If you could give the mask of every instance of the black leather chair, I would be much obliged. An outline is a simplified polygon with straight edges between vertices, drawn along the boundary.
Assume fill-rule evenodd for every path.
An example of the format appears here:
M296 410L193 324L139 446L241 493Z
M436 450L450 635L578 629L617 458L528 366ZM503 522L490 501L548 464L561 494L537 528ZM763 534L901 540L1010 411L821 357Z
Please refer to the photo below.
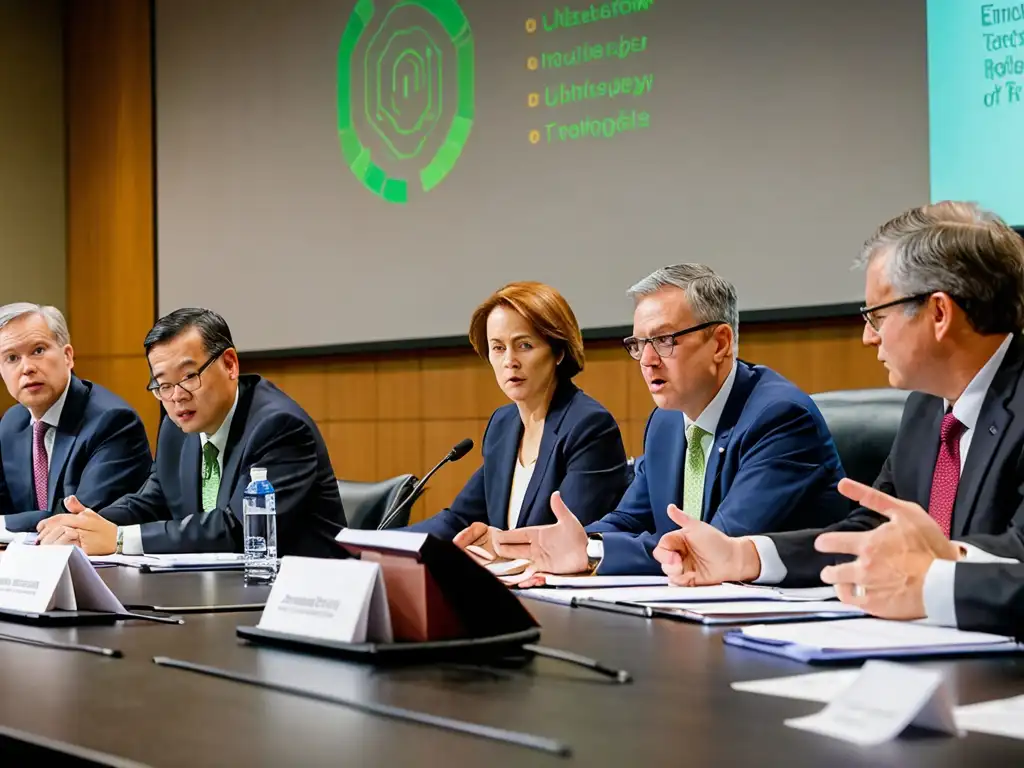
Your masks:
M846 474L850 478L869 485L873 484L889 453L901 420L904 406L909 392L887 388L832 391L812 395L831 432Z
M338 487L349 528L369 530L376 529L388 510L408 497L418 480L413 474L406 474L377 482L365 482L337 480ZM398 528L408 524L411 508L410 504L388 524L388 528Z

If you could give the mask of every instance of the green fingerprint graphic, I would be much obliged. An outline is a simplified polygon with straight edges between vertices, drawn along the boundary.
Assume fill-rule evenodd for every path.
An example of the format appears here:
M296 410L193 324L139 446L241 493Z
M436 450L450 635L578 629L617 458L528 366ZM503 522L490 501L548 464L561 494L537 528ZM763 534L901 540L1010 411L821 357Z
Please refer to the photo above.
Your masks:
M343 156L354 175L372 192L389 203L404 204L409 201L411 188L428 192L441 183L457 163L474 121L474 42L469 23L457 0L393 0L390 4L377 0L359 0L342 35L338 56L337 101L339 138Z

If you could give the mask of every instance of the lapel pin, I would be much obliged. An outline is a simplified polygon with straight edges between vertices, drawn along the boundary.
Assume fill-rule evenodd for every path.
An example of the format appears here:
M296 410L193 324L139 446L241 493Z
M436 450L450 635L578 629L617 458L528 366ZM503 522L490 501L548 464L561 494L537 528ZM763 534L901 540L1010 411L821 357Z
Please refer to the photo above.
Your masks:
M997 429L995 425L991 425L988 430L991 435L996 435L998 430Z
M723 454L725 450L725 448L723 447L719 447L718 450L719 454Z

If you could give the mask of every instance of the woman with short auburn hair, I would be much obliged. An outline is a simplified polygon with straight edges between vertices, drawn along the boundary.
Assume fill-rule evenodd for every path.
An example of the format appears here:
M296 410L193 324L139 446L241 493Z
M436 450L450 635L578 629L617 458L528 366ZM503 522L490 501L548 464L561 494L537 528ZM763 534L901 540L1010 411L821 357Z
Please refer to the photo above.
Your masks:
M511 402L497 409L491 416L483 438L483 462L448 508L408 528L450 539L463 548L473 543L489 551L490 530L555 523L549 499L556 490L585 526L614 509L628 484L628 470L621 434L613 417L602 405L575 386L571 380L584 368L583 342L579 326L570 306L557 290L540 282L513 282L496 291L473 312L468 336L475 351L491 365L498 385Z

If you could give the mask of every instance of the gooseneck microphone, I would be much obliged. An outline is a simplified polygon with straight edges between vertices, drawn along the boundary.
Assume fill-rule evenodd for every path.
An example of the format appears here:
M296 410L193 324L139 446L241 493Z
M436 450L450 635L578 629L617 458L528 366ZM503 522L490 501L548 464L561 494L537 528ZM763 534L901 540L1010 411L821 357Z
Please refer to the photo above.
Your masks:
M474 446L474 440L467 438L456 444L441 461L428 472L413 488L410 494L403 500L398 499L383 517L378 530L386 529L404 508L409 507L417 500L422 493L428 480L443 466L448 463L457 461L464 457Z

